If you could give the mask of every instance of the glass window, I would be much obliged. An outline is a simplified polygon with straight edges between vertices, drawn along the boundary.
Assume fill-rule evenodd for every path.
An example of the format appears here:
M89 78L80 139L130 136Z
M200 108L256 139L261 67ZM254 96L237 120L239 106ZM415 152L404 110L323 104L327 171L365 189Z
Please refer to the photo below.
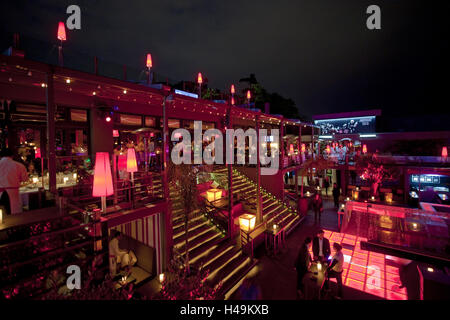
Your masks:
M120 114L120 124L126 125L141 126L142 126L142 117L137 115L130 115Z
M71 109L70 112L70 117L72 121L81 122L87 122L87 110L77 109Z
M156 120L155 117L145 117L145 126L148 127L155 127Z

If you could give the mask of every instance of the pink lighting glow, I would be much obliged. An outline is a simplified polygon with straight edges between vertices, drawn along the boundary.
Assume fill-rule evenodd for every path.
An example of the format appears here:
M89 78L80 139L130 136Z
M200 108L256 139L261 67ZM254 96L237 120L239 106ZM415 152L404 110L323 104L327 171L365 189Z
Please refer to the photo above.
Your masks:
M127 153L127 172L132 173L137 172L137 166L135 150L134 148L128 148Z
M251 98L251 93L249 89L247 92L246 98L247 97L248 100L252 99Z
M301 147L301 152L305 152L306 151L306 147L305 144L302 144Z
M119 131L117 130L113 130L113 137L119 137Z
M386 259L386 255L360 249L360 241L368 241L365 238L343 233L334 232L324 229L326 238L330 240L330 245L335 242L339 243L343 246L344 262L342 277L343 285L389 300L407 300L406 288L400 289L401 284L399 271L399 267L390 265L390 260ZM336 279L331 278L330 281L336 282ZM312 248L309 253L312 255Z
M62 41L66 41L66 35L65 26L63 22L59 22L58 26L57 37L58 39Z
M231 86L230 92L232 93L230 94L235 94L235 87L233 83Z
M365 155L367 152L367 147L365 143L362 148L362 151Z
M105 197L113 194L113 190L112 177L109 158L109 152L97 152L96 155L94 173L93 190L92 197Z
M445 145L442 149L441 155L443 158L447 158L448 154L448 151L446 146Z
M150 53L147 54L146 62L146 66L147 68L151 68L152 66L152 58Z
M41 158L41 149L40 148L36 148L35 153L35 158Z
M198 84L202 84L203 82L202 75L200 72L198 73L197 82Z
M330 146L328 145L327 144L326 150L327 154L330 154L331 152Z

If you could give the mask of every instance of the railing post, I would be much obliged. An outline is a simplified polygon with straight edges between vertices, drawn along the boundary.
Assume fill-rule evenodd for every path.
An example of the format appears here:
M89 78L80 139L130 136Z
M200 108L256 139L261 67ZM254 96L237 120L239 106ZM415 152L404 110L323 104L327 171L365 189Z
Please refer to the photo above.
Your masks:
M50 72L46 74L47 82L46 93L47 121L47 125L48 161L49 183L49 191L55 195L57 187L56 180L56 156L55 129L55 125L56 107L54 99L53 69Z

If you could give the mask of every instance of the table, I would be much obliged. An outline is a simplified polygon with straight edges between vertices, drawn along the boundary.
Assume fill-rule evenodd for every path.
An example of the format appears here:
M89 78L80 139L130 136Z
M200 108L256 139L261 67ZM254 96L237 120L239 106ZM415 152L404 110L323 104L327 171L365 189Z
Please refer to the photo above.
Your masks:
M128 284L133 283L136 281L136 278L130 274L127 278L124 284L121 280L122 276L123 275L120 275L120 279L115 283L115 288L118 289L123 287Z
M322 262L322 268L320 272L317 266L318 262L312 262L310 268L310 272L304 276L303 280L305 291L304 293L307 300L318 299L320 300L321 296L322 289L325 283L326 279L325 272L327 268L327 264Z
M210 202L209 203L216 208L219 209L223 210L224 209L228 209L229 201L229 199L227 198L220 198L220 199Z
M273 250L275 256L278 252L279 247L285 243L285 227L281 227L279 226L275 229L272 227L268 228L264 231L265 237L265 246L266 250L269 250L270 245L272 244Z

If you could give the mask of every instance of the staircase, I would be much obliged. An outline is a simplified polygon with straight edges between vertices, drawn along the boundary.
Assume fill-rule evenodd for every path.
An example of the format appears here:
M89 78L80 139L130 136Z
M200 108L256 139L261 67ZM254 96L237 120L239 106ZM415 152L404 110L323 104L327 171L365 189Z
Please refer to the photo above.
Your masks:
M300 216L292 209L287 206L281 201L262 188L261 189L262 203L263 217L263 221L270 225L271 224L275 224L283 226L286 226L286 234L289 234L301 221ZM256 198L257 190L257 184L248 178L248 177L236 170L233 170L233 195L240 194L242 201L251 198ZM227 169L219 169L223 171Z
M198 268L202 266L210 271L207 280L208 284L216 288L221 282L221 287L218 292L217 299L224 299L227 293L237 282L243 278L256 263L256 261L243 254L241 249L236 244L235 239L226 239L224 234L213 221L197 209L194 213L194 217L189 220L187 233L185 227L184 214L180 196L174 188L170 188L170 197L172 205L173 227L173 239L174 251L178 252L184 260L185 256L185 241L188 237L188 244L189 260L191 267Z

